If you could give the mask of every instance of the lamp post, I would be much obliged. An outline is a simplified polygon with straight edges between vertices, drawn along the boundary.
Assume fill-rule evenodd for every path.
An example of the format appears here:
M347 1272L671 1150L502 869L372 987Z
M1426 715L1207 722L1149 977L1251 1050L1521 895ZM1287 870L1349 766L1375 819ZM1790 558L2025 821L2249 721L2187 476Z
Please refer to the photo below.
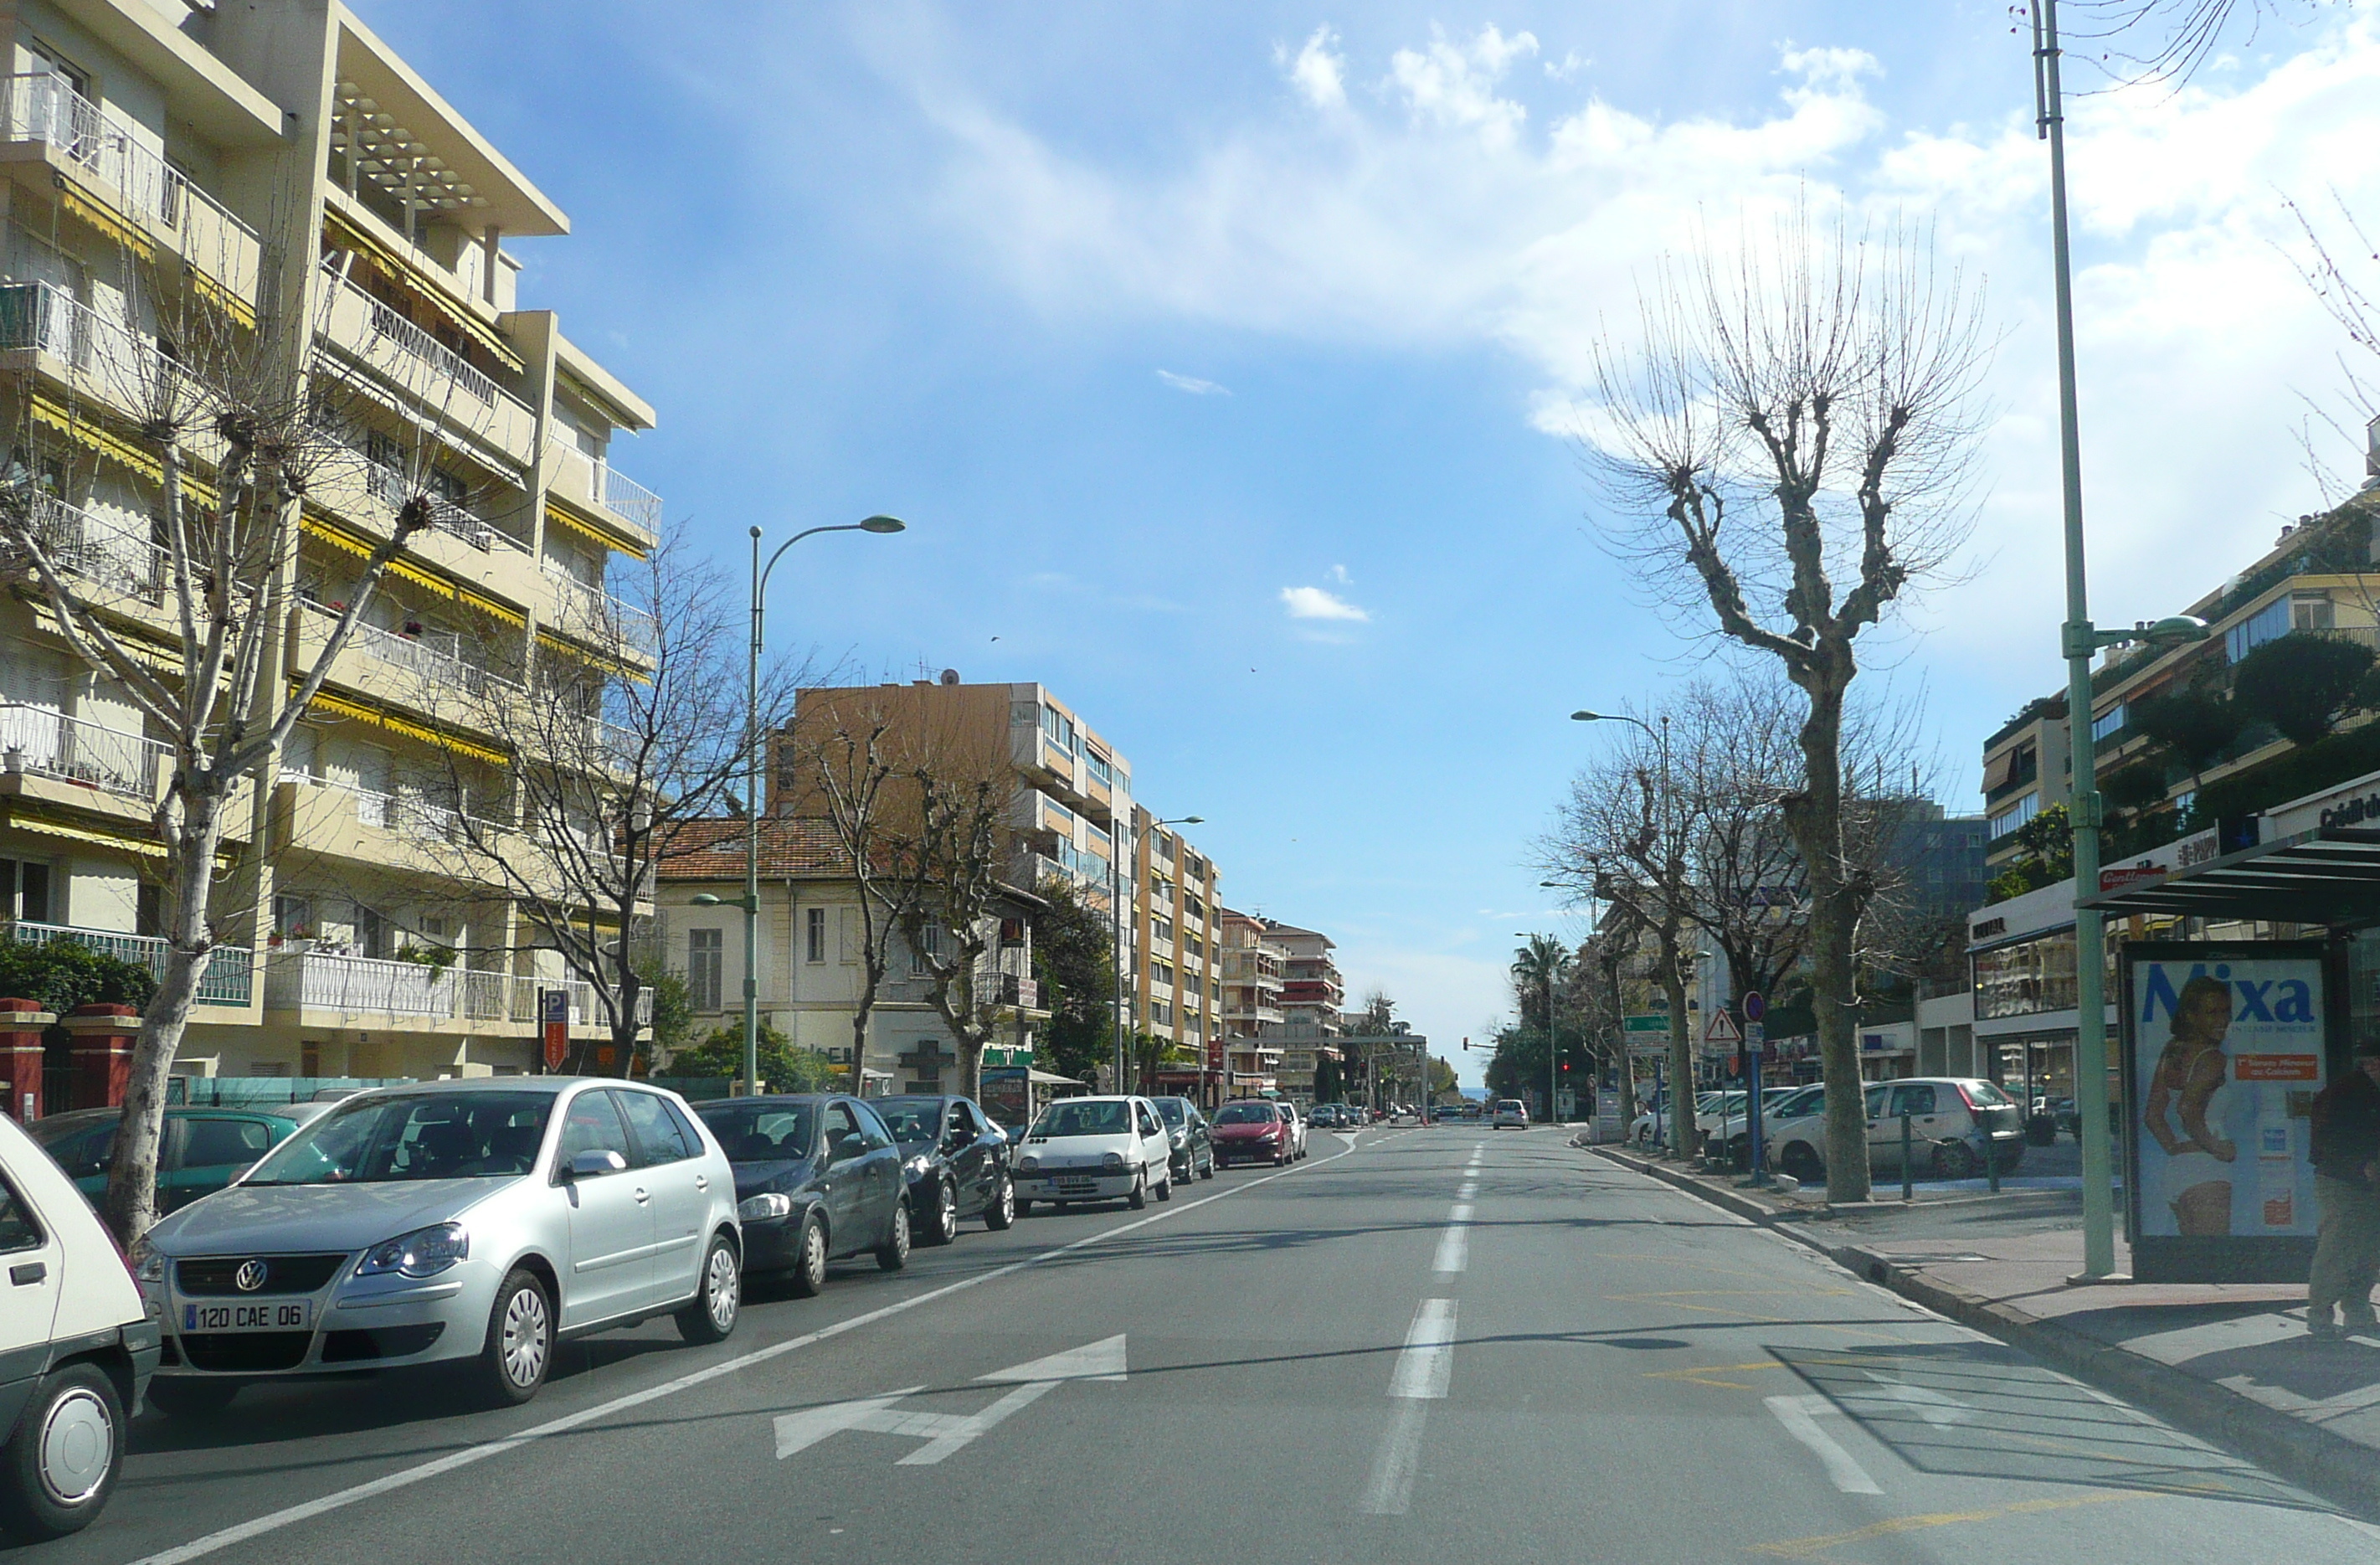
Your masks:
M1117 1092L1125 1092L1128 1055L1124 1020L1123 950L1121 940L1123 903L1121 896L1123 860L1132 838L1128 821L1120 818L1111 839L1111 955L1117 975L1113 1009L1113 1045ZM1203 817L1196 816L1152 820L1151 830L1180 824L1203 824ZM1201 1043L1201 1088L1203 1093L1205 1071L1204 1039ZM1136 865L1132 878L1136 889L1138 879Z
M750 527L752 566L745 740L747 782L746 885L741 899L723 899L706 892L690 899L698 906L738 906L744 913L744 974L743 978L744 1076L747 1094L758 1091L758 991L757 973L760 793L760 766L758 703L758 675L763 642L765 588L774 568L792 544L820 533L856 531L881 535L905 532L906 523L887 515L874 515L856 523L813 527L795 533L779 545L763 566L759 554L762 529ZM855 1094L861 1089L862 1061L856 1057L853 1063Z
M1542 964L1548 1041L1548 1094L1546 1103L1546 1119L1548 1126L1557 1122L1558 1102L1559 1046L1554 1020L1554 960L1545 952L1539 954L1547 958ZM1536 936L1524 932L1516 932L1516 937L1532 939ZM1540 882L1541 886L1551 886L1553 882Z
M2076 899L2098 894L2102 799L2095 788L2090 661L2100 649L2139 642L2168 646L2205 638L2205 622L2185 616L2136 625L2131 631L2100 632L2089 621L2079 447L2079 422L2070 251L2058 0L2041 0L2032 7L2038 137L2048 143L2058 390L2066 610L2060 646L2068 666L2070 754L2074 760L2070 808ZM2097 910L2076 907L2077 1018L2074 1083L2081 1127L2084 1254L2081 1281L2103 1278L2114 1271L2111 1146L2107 1109L2104 982L2104 917Z
M1665 865L1672 888L1683 868L1676 862L1670 826L1671 801L1671 789L1669 716L1662 715L1658 731L1643 720L1625 714L1602 714L1588 709L1572 712L1571 720L1583 722L1619 721L1633 724L1657 740L1660 758L1661 831L1665 851L1672 855ZM1674 1080L1670 1085L1671 1111L1669 1117L1669 1137L1671 1155L1680 1155L1686 1143L1675 1105L1682 1088ZM1673 1058L1682 1030L1687 1025L1682 1009L1671 1018ZM1677 1059L1672 1058L1671 1076L1685 1075L1684 1088L1692 1088L1692 1070L1682 1073L1676 1069Z

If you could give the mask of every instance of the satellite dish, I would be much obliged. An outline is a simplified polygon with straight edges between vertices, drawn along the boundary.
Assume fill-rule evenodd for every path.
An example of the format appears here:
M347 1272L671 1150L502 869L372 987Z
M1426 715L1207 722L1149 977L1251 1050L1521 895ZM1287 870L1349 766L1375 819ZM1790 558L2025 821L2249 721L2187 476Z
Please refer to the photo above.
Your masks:
M956 686L962 683L959 672L953 668L946 668L941 672L940 682L945 686Z

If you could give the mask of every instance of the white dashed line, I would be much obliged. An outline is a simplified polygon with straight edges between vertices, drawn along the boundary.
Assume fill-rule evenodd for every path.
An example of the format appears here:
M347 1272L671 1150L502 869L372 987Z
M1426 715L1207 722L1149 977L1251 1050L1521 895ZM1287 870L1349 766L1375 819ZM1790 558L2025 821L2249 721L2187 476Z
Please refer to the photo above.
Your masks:
M1456 1304L1451 1298L1425 1299L1412 1322L1388 1392L1400 1405L1382 1437L1359 1510L1370 1515L1402 1515L1409 1511L1429 1400L1445 1399L1451 1376L1451 1353L1455 1332Z

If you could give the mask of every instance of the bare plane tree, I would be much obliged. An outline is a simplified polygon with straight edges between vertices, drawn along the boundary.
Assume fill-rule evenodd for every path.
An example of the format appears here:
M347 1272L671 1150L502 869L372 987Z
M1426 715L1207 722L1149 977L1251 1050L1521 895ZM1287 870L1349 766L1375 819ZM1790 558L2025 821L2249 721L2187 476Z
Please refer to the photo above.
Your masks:
M1002 902L1024 898L1005 884L1012 847L1006 823L1014 784L1002 764L965 764L961 752L946 753L941 767L918 765L903 779L912 796L910 820L891 834L885 907L899 922L905 941L928 977L928 997L959 1049L961 1093L979 1098L982 1056L1009 1009L991 960L999 946Z
M814 753L804 757L791 748L804 740L800 735L785 741L794 766L812 777L831 826L851 865L858 891L860 984L852 1019L855 1090L874 1010L889 972L895 938L924 885L920 879L896 874L886 858L892 824L887 815L905 795L895 782L896 762L887 750L892 719L880 710L835 708L827 718L828 732L809 742Z
M1927 239L1896 228L1881 236L1814 221L1803 209L1725 257L1706 243L1694 257L1667 262L1642 301L1641 333L1632 343L1607 336L1597 349L1602 423L1588 451L1617 515L1607 534L1645 581L1722 637L1775 661L1805 699L1797 731L1804 784L1781 805L1809 880L1811 978L1828 1095L1828 1192L1833 1200L1864 1199L1868 1187L1852 1010L1858 926L1875 886L1846 853L1842 739L1845 701L1859 669L1856 644L1908 595L1946 573L1968 526L1967 481L1979 430L1978 383L1988 354L1978 300L1954 271L1937 272Z

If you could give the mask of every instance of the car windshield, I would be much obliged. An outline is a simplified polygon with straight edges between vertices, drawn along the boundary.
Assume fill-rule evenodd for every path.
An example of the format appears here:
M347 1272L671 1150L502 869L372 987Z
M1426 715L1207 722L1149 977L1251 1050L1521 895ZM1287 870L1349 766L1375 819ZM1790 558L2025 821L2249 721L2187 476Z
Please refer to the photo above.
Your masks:
M421 1180L524 1175L532 1170L555 1097L548 1093L476 1092L403 1094L352 1102L312 1122L263 1159L246 1182L252 1185L298 1185Z
M943 1111L941 1100L930 1098L889 1098L874 1100L870 1104L896 1141L905 1142L932 1141L938 1138Z
M1131 1128L1130 1106L1119 1101L1062 1102L1047 1108L1030 1133L1036 1137L1056 1138L1126 1133Z
M697 1111L722 1145L733 1164L794 1160L808 1155L814 1110L810 1104L726 1103L705 1104Z
M1169 1127L1180 1127L1187 1123L1184 1106L1181 1099L1168 1098L1156 1100L1156 1107L1160 1118Z
M1233 1103L1225 1106L1218 1111L1214 1122L1220 1125L1269 1122L1276 1118L1276 1111L1268 1105L1250 1103Z
M2012 1105L2014 1100L2010 1097L1998 1086L1986 1081L1978 1081L1963 1082L1963 1089L1969 1098L1978 1107L2000 1107Z

